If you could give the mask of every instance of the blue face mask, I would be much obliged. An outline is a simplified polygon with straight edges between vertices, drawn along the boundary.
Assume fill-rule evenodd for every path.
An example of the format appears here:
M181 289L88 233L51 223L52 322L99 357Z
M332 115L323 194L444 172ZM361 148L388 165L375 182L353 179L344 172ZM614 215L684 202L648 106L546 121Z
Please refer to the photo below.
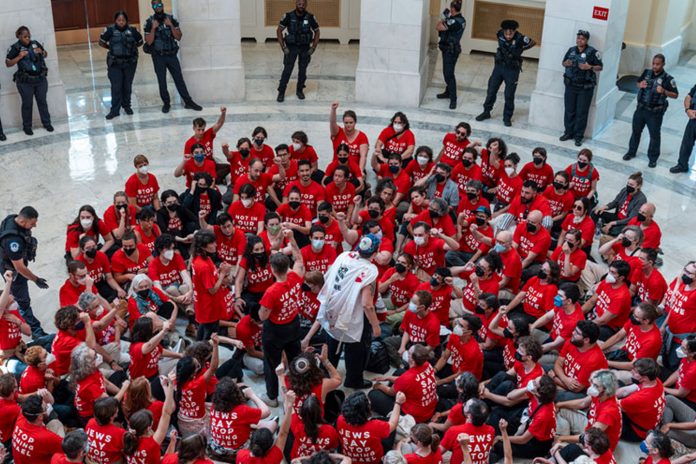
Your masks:
M205 157L205 154L195 154L194 156L194 160L199 163L204 161Z
M642 441L640 444L640 449L643 453L648 454L649 454L648 446L647 445L645 441Z
M389 167L389 171L393 174L395 174L399 172L399 166L391 165Z
M558 295L557 294L554 298L554 306L558 307L562 307L563 303L563 299Z
M494 251L500 254L501 253L505 252L506 250L505 246L504 246L500 244L496 244L494 247Z

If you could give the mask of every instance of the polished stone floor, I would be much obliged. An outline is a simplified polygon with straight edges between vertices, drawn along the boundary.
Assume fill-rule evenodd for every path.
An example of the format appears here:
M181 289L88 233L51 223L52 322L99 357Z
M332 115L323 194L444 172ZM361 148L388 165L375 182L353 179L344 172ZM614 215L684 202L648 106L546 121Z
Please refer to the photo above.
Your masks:
M358 127L366 132L372 144L395 110L402 110L397 103L387 108L353 102L354 72L358 56L358 45L321 44L311 63L305 102L297 100L291 85L285 104L274 102L282 58L276 44L243 43L247 96L245 102L217 102L206 106L201 114L184 110L178 101L169 114L162 114L154 74L149 57L142 57L136 77L133 104L135 115L104 121L110 100L104 50L97 47L73 46L59 48L60 72L66 88L70 118L54 122L56 132L50 134L38 128L32 138L15 129L6 131L9 139L0 145L5 174L0 185L0 212L3 216L29 203L40 211L39 227L34 231L40 243L37 261L31 266L35 273L49 280L50 290L31 289L35 310L47 329L53 329L52 317L58 302L58 290L66 276L63 257L66 224L73 220L80 205L91 204L101 213L111 203L112 193L123 188L125 180L133 173L132 156L146 153L162 187L183 190L183 183L171 174L180 160L185 140L191 135L191 119L200 115L212 124L221 104L228 107L227 122L215 141L218 152L223 142L233 145L239 137L248 136L255 125L264 125L269 132L269 144L288 143L291 132L304 129L320 156L320 165L327 164L332 154L328 131L329 102L337 100L358 113ZM681 100L692 86L696 60L689 52L678 66L667 68L676 78L682 97L670 105L662 131L662 157L656 169L648 169L645 154L647 139L646 133L637 159L628 164L622 160L630 134L635 95L627 94L621 99L615 122L596 139L585 142L595 153L595 164L602 178L599 184L600 202L608 202L624 184L627 176L638 169L644 172L647 199L657 204L656 218L663 231L664 266L662 270L669 282L687 261L696 257L693 232L696 228L696 171L676 176L667 171L675 163L685 121ZM479 124L472 119L480 110L493 60L490 55L476 54L460 58L457 69L460 93L457 111L446 110L446 103L434 97L444 87L439 58L423 103L418 109L405 109L419 144L426 144L438 152L443 135L460 121L472 122L474 140L501 135L526 163L534 146L547 147L550 165L560 170L572 162L578 150L569 142L558 142L559 134L527 125L529 99L535 84L536 62L526 62L518 87L516 111L511 129L502 125L502 100L495 108L492 119Z

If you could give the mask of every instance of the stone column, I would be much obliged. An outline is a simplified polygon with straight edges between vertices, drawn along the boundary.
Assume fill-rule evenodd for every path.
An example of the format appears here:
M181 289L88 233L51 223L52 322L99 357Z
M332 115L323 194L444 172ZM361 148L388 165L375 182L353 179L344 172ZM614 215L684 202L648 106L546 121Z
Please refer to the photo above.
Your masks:
M3 1L0 10L1 49L3 53L3 61L7 50L16 40L14 33L19 26L24 25L30 29L33 39L43 44L48 54L46 61L48 69L48 81L49 85L47 100L52 121L54 124L68 116L64 85L61 79L57 53L51 2L50 0L24 0L20 1ZM5 130L14 127L22 128L21 115L21 101L15 83L11 80L17 68L5 68L3 64L4 71L0 75L0 115ZM38 109L34 102L33 118L35 127L41 127Z
M185 80L191 95L195 102L218 104L230 101L237 101L245 99L245 81L241 45L240 4L239 0L179 0L175 2L175 16L179 21L183 35L180 45L180 59Z
M529 120L530 125L556 129L560 135L563 131L564 91L562 59L567 49L575 44L576 32L580 29L588 30L591 36L588 44L600 51L604 66L602 71L598 74L598 83L590 112L586 136L591 137L597 135L613 120L617 103L621 95L615 86L628 8L628 3L624 0L596 0L592 2L570 2L566 0L547 0L545 11L544 24L536 86L531 98ZM594 11L598 7L608 9L606 20L592 17L600 15L600 11Z
M360 24L360 45L355 87L356 100L378 104L392 104L396 102L403 106L418 106L426 90L429 59L427 53L430 23L428 0L362 0Z

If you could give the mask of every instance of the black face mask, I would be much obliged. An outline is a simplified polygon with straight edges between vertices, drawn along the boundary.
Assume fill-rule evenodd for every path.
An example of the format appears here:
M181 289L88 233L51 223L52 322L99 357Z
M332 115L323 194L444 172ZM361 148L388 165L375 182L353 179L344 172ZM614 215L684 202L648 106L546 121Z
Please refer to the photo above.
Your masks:
M503 334L505 338L512 339L514 336L512 332L508 329L507 328L503 330Z
M475 265L475 269L474 271L478 278L485 276L485 270L481 267L477 265L476 267Z
M122 213L128 211L128 206L126 205L118 204L120 205L116 205L115 208Z
M302 291L306 292L310 292L311 291L311 287L308 284L304 283L301 286Z
M587 167L588 163L586 162L582 162L578 161L577 164L578 168L583 169L585 169Z
M636 220L641 223L645 221L647 219L645 215L639 212L636 216Z
M530 233L534 233L538 230L536 225L535 225L528 222L526 224L526 230Z
M318 220L323 224L325 224L329 222L329 216L318 216Z
M432 210L428 210L429 214L432 220L433 219L437 219L441 217L440 213L436 211Z
M478 196L478 194L476 193L467 192L466 194L467 198L471 201L475 200Z
M630 314L629 317L631 324L637 326L638 324L639 326L641 322L632 314Z
M533 164L537 166L540 166L544 164L544 159L535 157L533 159Z
M519 352L515 352L514 357L517 361L521 362L523 361L522 356Z
M240 155L245 158L250 155L250 150L245 148L239 150Z
M206 191L210 188L207 186L197 186L197 190L201 193L208 192Z
M528 204L532 202L533 198L520 197L520 200L522 204Z
M349 158L347 157L339 157L337 158L339 163L344 164L348 163Z
M546 279L548 276L548 274L542 269L540 269L537 274L537 277L542 280Z
M485 310L480 306L477 305L475 309L475 313L478 314L482 315L485 314Z
M256 252L251 254L257 259L257 260L262 261L266 259L267 257L265 252L260 252L256 253Z
M462 162L464 166L464 167L468 168L472 166L473 164L473 162L471 160L467 159L463 159Z
M131 256L134 252L135 254L136 248L122 248L123 252L128 256Z
M627 239L629 238L623 237L621 243L624 248L627 248L631 246L632 244L631 240Z
M402 274L400 273L404 273L406 271L406 267L404 264L400 263L397 262L394 267L396 272Z
M85 328L85 323L82 321L78 321L74 326L74 330L79 331Z
M477 217L475 218L475 222L478 226L482 226L486 224L486 219L481 217Z
M167 205L166 207L169 211L173 212L177 211L178 205L176 204L169 204L171 205Z
M632 383L636 385L640 385L641 382L640 379L632 378Z
M690 285L693 283L694 279L691 277L687 275L683 274L681 277L682 282L686 285Z
M553 187L558 190L565 190L566 188L566 186L565 185L558 182L553 182Z
M636 188L629 185L628 186L627 184L626 189L627 194L631 194L635 192L636 190Z
M254 139L254 143L259 147L260 147L264 144L264 140L262 139Z
M439 173L435 175L436 181L439 183L443 183L441 182L445 181L445 176Z
M301 203L300 201L291 201L287 204L293 209L297 209L300 207Z
M379 217L380 213L379 211L375 210L368 210L368 214L371 219L375 219Z
M89 258L89 259L93 259L95 258L97 253L97 249L89 249L91 250L87 250L84 252L85 256Z
M148 289L143 289L145 290L140 290L136 292L140 298L145 299L147 299L150 293L150 290Z

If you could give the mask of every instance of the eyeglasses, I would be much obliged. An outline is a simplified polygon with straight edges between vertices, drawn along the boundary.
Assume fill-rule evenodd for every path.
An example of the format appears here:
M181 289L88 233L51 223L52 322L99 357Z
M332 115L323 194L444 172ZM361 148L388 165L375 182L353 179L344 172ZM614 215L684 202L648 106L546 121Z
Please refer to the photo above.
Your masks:
M575 210L582 211L584 210L584 207L581 205L574 205L573 209Z
M456 135L464 137L468 136L466 132L462 132L458 131L457 130Z
M156 3L151 5L153 9L162 8L164 7L163 3Z

